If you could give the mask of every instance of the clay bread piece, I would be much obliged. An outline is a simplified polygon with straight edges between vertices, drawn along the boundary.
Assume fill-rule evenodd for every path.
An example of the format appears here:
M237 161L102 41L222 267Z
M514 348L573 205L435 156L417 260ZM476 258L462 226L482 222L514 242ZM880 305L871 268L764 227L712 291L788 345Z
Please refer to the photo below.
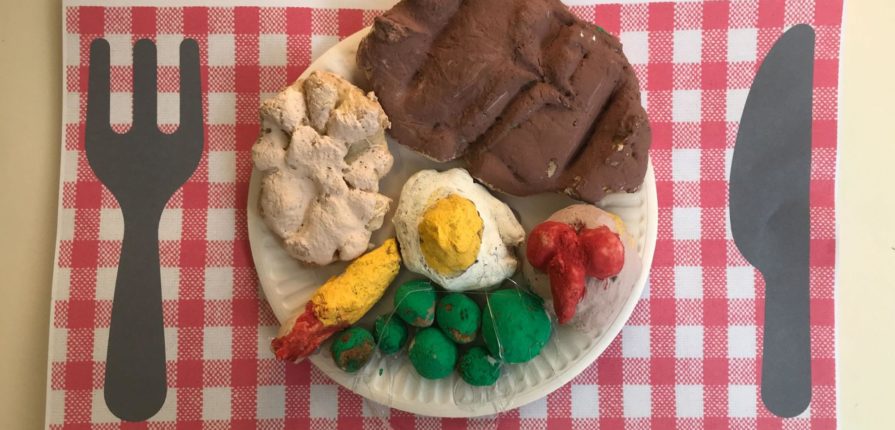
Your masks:
M384 135L389 122L373 94L365 94L351 83L332 73L314 72L306 79L300 79L263 104L261 110L262 131L252 150L254 166L263 173L259 205L266 225L283 240L284 249L294 258L311 265L325 265L338 260L350 261L367 251L372 231L381 227L391 202L389 198L379 193L379 180L392 168L393 158L388 150Z
M651 136L647 116L640 104L639 83L622 51L621 42L595 25L578 20L559 0L404 0L375 20L372 32L361 42L356 60L366 75L392 123L391 132L398 142L440 162L464 157L473 176L490 187L516 195L529 195L549 191L561 191L582 201L597 202L608 192L635 191L643 182Z

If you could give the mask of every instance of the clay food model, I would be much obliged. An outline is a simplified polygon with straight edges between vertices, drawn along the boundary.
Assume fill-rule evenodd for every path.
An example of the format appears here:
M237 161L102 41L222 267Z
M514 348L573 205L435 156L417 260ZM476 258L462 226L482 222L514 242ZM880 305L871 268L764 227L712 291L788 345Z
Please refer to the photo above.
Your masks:
M600 286L620 273L628 262L627 258L638 259L636 253L626 252L626 247L634 247L632 239L627 234L620 218L591 205L580 204L570 206L554 213L549 219L536 226L529 235L526 242L526 255L525 274L535 291L543 297L552 298L554 311L560 324L566 324L575 316L579 303L589 294L599 294ZM548 275L549 281L545 280L544 272Z
M489 386L494 384L500 376L500 362L489 354L486 349L480 346L475 346L466 351L461 357L458 366L459 373L464 381L473 386Z
M548 342L551 332L551 325L550 320L543 306L543 300L537 296L519 289L507 289L494 292L488 296L486 305L482 310L482 335L488 350L493 357L499 358L508 363L524 363L538 355L543 347Z
M351 327L339 333L335 336L330 348L331 353L335 363L341 369L347 372L352 373L358 370L369 361L372 356L375 346L374 339L370 332L360 327Z
M435 289L429 281L425 280L415 280L406 282L399 286L395 293L394 304L396 314L408 324L415 327L427 327L432 325L435 317L436 295Z
M361 42L356 61L370 81L393 125L391 132L398 142L440 162L463 157L473 177L493 188L516 195L529 195L549 191L561 191L576 199L597 203L606 193L638 190L644 179L651 136L647 116L640 103L638 81L622 50L619 40L594 25L577 19L559 0L404 0L375 20L372 32Z
M389 122L372 92L366 95L358 88L336 75L324 72L314 72L306 79L300 79L272 98L264 102L261 108L262 132L252 149L254 166L263 173L260 197L260 210L266 225L283 240L283 245L291 256L303 262L315 265L325 265L338 260L352 260L367 250L372 231L380 228L392 200L378 193L379 181L391 168L393 160L383 136Z
M409 357L413 366L422 377L429 379L439 379L448 376L453 371L457 358L457 346L437 328L429 327L418 332L410 343L409 350Z
M624 260L624 248L618 235L604 226L593 229L582 229L578 231L568 224L554 221L547 221L533 228L527 243L527 257L534 268L549 273L551 289L555 309L560 325L568 322L574 315L577 304L585 295L585 276L591 276L601 280L620 273Z
M388 355L399 351L406 343L408 339L408 330L404 322L397 316L393 314L383 314L378 317L374 324L374 337L378 344L379 349L384 354Z
M482 186L476 183L464 169L452 169L447 171L422 170L410 177L403 187L393 221L405 264L410 271L424 275L447 290L460 291L490 287L513 275L517 267L517 261L512 250L524 240L524 231L509 207L494 197Z
M382 353L388 355L400 352L409 338L408 357L417 374L426 379L439 379L449 376L455 368L462 379L472 386L491 386L500 378L502 363L524 363L537 356L549 340L552 329L550 320L540 297L518 288L498 290L492 293L485 293L486 303L484 310L465 293L446 293L436 302L436 292L429 281L417 280L403 283L396 292L396 308L394 312L381 315L375 321L373 334L358 326L340 333L331 346L332 355L338 367L348 372L354 372L368 361L377 342ZM458 344L472 344L476 339L480 328L484 345L471 345L464 351L458 351ZM413 335L405 324L406 320L413 321L418 328ZM438 325L432 326L433 312Z
M283 324L277 337L272 340L271 347L278 360L297 361L313 353L321 343L334 333L357 322L378 301L399 272L401 261L397 244L394 239L388 239L384 244L351 262L344 272L327 280L314 294L308 302L303 312L295 316Z
M471 299L467 296L461 293L450 293L441 298L438 303L436 311L436 321L439 328L452 340L459 344L464 344L472 342L476 338L476 334L480 326L481 312L478 305Z

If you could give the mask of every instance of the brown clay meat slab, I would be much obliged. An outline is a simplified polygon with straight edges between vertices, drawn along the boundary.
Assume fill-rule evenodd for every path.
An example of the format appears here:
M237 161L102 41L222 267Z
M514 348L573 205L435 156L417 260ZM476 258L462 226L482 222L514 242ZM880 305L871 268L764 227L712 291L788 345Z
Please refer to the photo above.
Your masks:
M651 136L647 115L641 106L638 82L618 40L595 25L578 20L559 0L404 0L375 20L372 32L361 42L357 58L392 123L391 133L400 143L440 162L464 157L472 176L493 188L516 195L527 195L558 190L578 199L596 203L608 192L636 190L643 182Z

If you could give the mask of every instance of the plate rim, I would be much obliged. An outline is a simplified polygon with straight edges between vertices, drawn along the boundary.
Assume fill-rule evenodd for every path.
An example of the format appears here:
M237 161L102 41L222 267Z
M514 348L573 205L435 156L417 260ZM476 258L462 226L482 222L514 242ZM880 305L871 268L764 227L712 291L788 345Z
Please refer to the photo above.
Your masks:
M648 158L647 170L642 187L644 193L646 212L642 262L642 268L630 295L615 318L597 342L564 370L525 391L512 396L502 410L494 410L492 403L484 403L476 408L465 409L456 406L452 408L434 407L393 397L386 406L411 413L435 417L452 418L468 418L508 411L532 402L553 392L565 385L593 363L615 339L627 323L642 295L650 273L657 239L658 225L658 204L655 174L651 158ZM253 166L249 183L246 222L253 263L266 302L280 322L285 319L270 305L269 298L274 286L264 282L260 274L267 267L263 258L259 259L262 238L258 237L258 228L267 228L257 209L257 202L260 191L260 173ZM334 44L308 66L298 78L304 78L315 70L323 69L322 64L331 63L330 57L336 56L342 47L359 40L371 30L368 26ZM318 366L317 361L325 358L317 354L308 358L321 372L338 384L370 401L379 403L367 385L350 383L354 378L350 375L334 375L325 371L323 366Z

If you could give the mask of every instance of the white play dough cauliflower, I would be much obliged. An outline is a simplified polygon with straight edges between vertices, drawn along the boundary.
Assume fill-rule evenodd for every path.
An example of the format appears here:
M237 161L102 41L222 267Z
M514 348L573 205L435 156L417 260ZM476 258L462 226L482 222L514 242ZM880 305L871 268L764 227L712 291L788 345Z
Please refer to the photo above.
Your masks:
M384 132L391 124L372 92L366 95L358 88L335 74L324 72L315 72L305 79L300 79L261 105L261 134L252 149L253 161L256 168L263 172L260 199L260 209L267 226L282 239L286 250L296 259L313 265L325 265L337 260L352 260L367 250L372 232L381 227L392 199L378 193L379 181L392 167L393 158L388 150Z

